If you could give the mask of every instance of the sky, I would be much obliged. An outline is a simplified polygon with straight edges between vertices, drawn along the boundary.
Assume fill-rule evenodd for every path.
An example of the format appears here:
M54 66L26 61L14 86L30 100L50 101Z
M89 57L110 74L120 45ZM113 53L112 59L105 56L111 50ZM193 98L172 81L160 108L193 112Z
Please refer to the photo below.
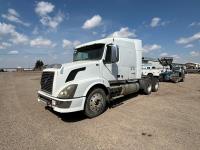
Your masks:
M108 37L120 37L141 39L143 43L143 56L157 58L167 56L174 57L175 62L183 63L190 62L200 63L200 0L175 0L171 1L157 0L100 0L47 0L43 1L27 0L0 0L0 67L33 67L37 59L42 60L45 64L64 63L72 61L74 47L82 43Z

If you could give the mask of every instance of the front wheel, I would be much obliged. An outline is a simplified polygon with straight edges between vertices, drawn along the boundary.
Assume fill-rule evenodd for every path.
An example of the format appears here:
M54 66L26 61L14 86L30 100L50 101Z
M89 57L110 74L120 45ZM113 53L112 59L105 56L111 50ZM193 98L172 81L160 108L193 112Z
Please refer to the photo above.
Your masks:
M106 107L106 95L103 89L99 88L92 90L86 98L86 100L84 112L87 117L92 118L97 116L101 114L105 111Z

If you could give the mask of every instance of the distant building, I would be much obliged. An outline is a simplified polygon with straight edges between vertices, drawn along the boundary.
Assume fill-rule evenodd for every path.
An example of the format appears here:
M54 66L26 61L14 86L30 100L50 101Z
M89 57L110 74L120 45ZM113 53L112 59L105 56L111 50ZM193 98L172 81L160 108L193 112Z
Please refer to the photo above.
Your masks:
M33 68L25 68L22 70L27 71L33 71Z
M15 68L0 68L0 72L20 72L29 71L33 71L33 68L26 68L19 67Z
M19 66L19 68L18 66L16 71L18 72L20 72L24 71L24 68L23 68Z
M16 72L17 69L15 68L4 68L2 69L6 72Z

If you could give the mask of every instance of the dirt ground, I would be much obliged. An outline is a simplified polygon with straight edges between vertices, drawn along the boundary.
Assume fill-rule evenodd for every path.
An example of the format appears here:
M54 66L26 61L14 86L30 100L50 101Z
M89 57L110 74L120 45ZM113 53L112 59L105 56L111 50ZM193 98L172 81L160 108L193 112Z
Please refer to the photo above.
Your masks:
M132 95L118 100L103 114L93 119L87 119L81 112L66 114L55 113L45 108L44 104L37 102L37 90L40 88L39 81L41 73L0 73L0 149L20 150L27 149L48 150L52 149L61 150L79 149L83 150L88 149L92 150L99 149L121 149L140 150L173 150L196 150L200 148L200 74L191 74L186 76L186 82L175 84L173 83L160 83L160 87L159 91L148 96L139 94Z

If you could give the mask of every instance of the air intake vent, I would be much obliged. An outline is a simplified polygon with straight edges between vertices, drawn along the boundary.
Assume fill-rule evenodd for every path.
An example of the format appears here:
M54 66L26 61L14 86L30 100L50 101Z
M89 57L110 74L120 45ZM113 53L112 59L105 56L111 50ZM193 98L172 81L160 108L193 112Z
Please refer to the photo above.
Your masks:
M54 77L54 72L44 72L42 73L41 82L41 90L50 94L52 94L53 83Z

